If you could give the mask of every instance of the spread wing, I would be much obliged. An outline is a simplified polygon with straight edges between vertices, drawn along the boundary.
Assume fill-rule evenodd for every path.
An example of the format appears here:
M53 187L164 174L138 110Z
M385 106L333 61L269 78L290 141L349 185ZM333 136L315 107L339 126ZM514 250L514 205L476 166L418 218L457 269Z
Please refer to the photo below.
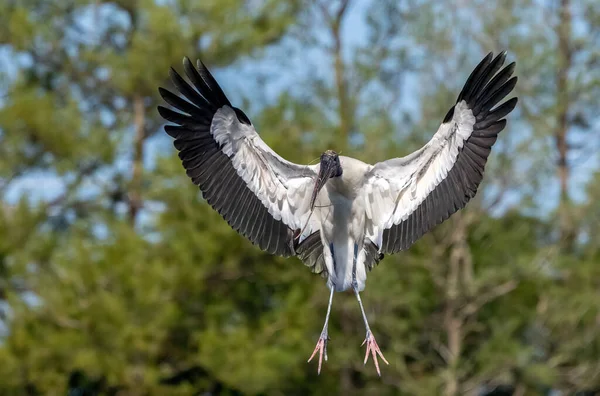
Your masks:
M174 143L187 174L195 184L199 186L205 199L234 229L267 252L283 256L294 255L299 244L310 234L318 231L318 224L312 222L308 224L311 187L318 171L318 166L307 166L295 164L284 159L267 146L257 133L249 119L240 109L233 107L207 68L199 60L196 69L186 57L183 62L184 70L191 84L187 82L172 68L170 73L171 79L183 98L163 88L159 88L160 94L166 102L178 111L159 106L158 111L164 119L176 125L165 125L165 132L175 139Z
M369 238L378 246L381 253L393 253L407 249L424 234L466 205L469 200L474 197L481 181L488 156L499 132L503 130L506 124L505 117L513 110L517 102L516 97L498 105L515 87L517 77L512 77L516 63L510 64L500 70L505 61L506 51L493 58L491 53L486 56L470 75L455 104L449 111L432 139L421 149L403 158L396 158L375 164L368 174L363 188L370 226L367 233Z

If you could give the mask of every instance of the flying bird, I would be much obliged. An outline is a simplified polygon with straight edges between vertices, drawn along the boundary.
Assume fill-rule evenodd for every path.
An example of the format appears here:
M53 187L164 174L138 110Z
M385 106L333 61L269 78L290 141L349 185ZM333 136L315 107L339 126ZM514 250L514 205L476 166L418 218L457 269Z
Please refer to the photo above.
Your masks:
M319 353L318 374L323 360L327 360L328 324L334 292L352 289L358 301L366 330L364 364L371 355L380 376L378 356L387 363L371 331L360 296L365 287L367 273L375 267L385 255L408 249L419 238L467 204L473 198L482 179L487 159L499 133L505 128L507 116L517 105L516 97L499 104L515 87L518 78L513 76L515 62L503 67L506 51L494 57L491 52L479 63L468 78L454 105L450 108L432 139L420 149L404 157L390 159L373 165L326 150L316 165L300 165L283 159L263 141L244 112L232 105L205 65L199 60L196 67L185 57L182 64L189 83L171 67L170 78L182 97L160 87L159 92L165 101L177 111L159 105L158 111L164 119L176 125L165 125L165 132L171 136L187 174L200 189L204 198L235 230L261 249L274 255L299 257L313 272L322 274L326 278L330 293L324 326L309 362Z

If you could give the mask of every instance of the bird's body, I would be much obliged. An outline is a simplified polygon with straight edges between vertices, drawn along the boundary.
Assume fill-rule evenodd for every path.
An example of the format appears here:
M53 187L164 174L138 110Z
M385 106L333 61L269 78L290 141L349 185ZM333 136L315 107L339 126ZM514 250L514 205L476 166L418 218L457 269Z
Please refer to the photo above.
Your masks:
M354 281L359 291L364 290L367 270L365 266L363 250L367 224L364 199L361 192L367 172L372 166L358 160L348 157L340 156L340 163L344 171L340 177L332 178L328 180L317 199L314 214L320 223L320 228L326 268L329 275L327 285L337 291L344 291L352 288Z
M319 373L326 353L328 320L334 291L353 290L359 303L366 330L366 361L371 353L379 374L378 356L386 362L371 332L359 293L364 290L368 271L372 270L385 255L407 249L424 234L466 205L473 198L482 179L487 158L498 135L506 125L505 117L513 110L517 102L516 97L499 104L514 88L517 78L512 76L515 63L502 68L507 53L502 53L494 58L489 53L473 71L431 140L419 150L402 158L394 158L372 165L328 150L321 155L320 164L300 165L285 160L267 146L242 110L233 107L206 67L199 61L197 70L186 57L183 66L191 85L172 69L171 78L184 99L162 88L160 92L165 101L180 112L159 106L158 110L165 119L177 125L165 125L165 131L175 139L174 143L188 175L200 188L205 199L234 229L267 252L283 256L297 256L314 272L324 275L331 290L325 323L312 357L319 352Z

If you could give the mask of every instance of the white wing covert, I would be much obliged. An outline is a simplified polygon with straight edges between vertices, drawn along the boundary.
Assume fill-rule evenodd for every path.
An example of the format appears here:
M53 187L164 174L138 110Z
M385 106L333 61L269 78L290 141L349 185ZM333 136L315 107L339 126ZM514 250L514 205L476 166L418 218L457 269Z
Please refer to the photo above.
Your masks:
M284 159L267 146L257 133L247 116L238 108L233 107L207 68L199 60L197 70L186 57L183 62L185 72L192 85L186 82L173 68L169 73L176 88L187 100L163 88L158 90L165 101L180 112L158 106L158 110L163 118L177 125L165 125L165 132L175 139L174 143L187 174L195 184L199 186L205 199L234 229L267 252L283 256L295 255L298 248L302 252L301 242L318 229L318 225L313 221L307 225L311 188L319 166L306 166L295 164Z
M514 89L518 77L511 77L515 67L514 61L499 71L505 61L506 51L493 58L491 53L486 56L470 75L455 104L449 111L433 138L421 149L403 158L396 158L375 164L367 176L363 189L371 228L367 230L367 236L378 246L381 253L391 254L408 248L425 233L463 207L473 198L482 179L487 158L499 132L503 130L506 124L504 117L516 107L517 97L513 98L496 107L494 107Z

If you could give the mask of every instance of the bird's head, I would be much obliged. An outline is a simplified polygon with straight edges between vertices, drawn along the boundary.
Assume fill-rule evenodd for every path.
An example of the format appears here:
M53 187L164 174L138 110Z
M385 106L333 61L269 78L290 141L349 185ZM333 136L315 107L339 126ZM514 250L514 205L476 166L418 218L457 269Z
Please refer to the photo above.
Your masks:
M318 176L316 181L311 200L311 211L314 207L314 205L319 192L329 179L335 177L340 177L343 172L338 154L332 150L327 150L320 156L320 167Z

